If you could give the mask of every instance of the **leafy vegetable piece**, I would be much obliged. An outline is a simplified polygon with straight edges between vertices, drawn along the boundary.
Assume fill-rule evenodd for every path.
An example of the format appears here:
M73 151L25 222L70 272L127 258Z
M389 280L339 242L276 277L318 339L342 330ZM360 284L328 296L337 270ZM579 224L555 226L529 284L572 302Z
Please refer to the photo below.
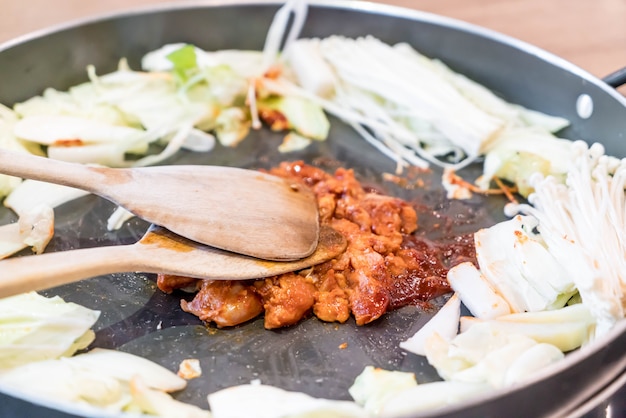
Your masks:
M0 368L3 369L17 366L31 362L53 359L74 354L78 350L86 348L94 339L94 333L90 329L99 317L100 313L70 302L66 302L59 297L46 298L34 292L30 292L16 296L0 299Z
M175 400L172 396L165 392L153 389L148 386L141 377L136 375L131 380L130 385L130 389L133 399L133 405L127 409L137 407L142 412L152 415L162 417L193 418L211 418L211 413L196 406Z
M440 310L410 338L400 343L399 346L408 351L420 355L426 356L425 347L426 341L436 332L440 337L447 341L452 340L458 332L461 304L461 300L455 292L448 300Z
M425 348L428 360L437 370L440 376L447 381L451 381L480 384L486 384L494 388L498 388L515 383L528 376L531 371L536 371L562 359L561 347L549 343L560 339L557 337L549 342L533 338L539 334L525 333L530 327L523 329L517 323L494 320L482 321L472 317L470 322L462 323L461 333L448 343L435 334L429 339ZM528 351L541 343L552 346L552 349L544 348ZM550 326L557 327L561 324L552 322L550 325L542 324L547 335ZM524 365L528 366L528 374L523 373L520 369ZM559 330L555 330L552 335L559 335ZM560 356L554 353L559 350Z
M349 389L350 394L357 404L361 406L372 416L379 416L382 408L387 402L392 397L401 391L415 387L417 384L414 373L394 371L389 371L371 366L367 366L359 376L358 375L353 384Z
M183 83L187 81L194 73L198 71L198 64L196 54L196 48L192 45L187 44L171 52L167 55L167 59L171 61L173 65L173 71L181 81Z
M555 345L543 343L539 343L529 348L516 358L509 366L504 376L503 385L508 386L522 382L530 377L537 372L563 359L565 354Z
M16 138L13 131L15 125L19 119L18 115L13 111L0 103L0 149L4 149L18 152L33 153L41 155L42 152L39 146L29 146ZM20 184L21 179L16 177L0 174L0 199L7 195L16 187Z
M142 139L145 134L143 130L125 126L119 126L95 120L72 116L42 115L34 115L22 118L14 125L14 133L18 138L45 145L76 146L93 143L109 143L113 142L127 144L129 149Z
M12 210L20 216L27 215L30 211L39 206L47 206L54 208L70 201L89 194L88 192L70 187L44 182L33 180L25 180L4 200L4 205Z
M92 405L96 407L106 407L111 410L121 410L122 406L130 401L130 397L125 397L123 385L113 378L105 374L92 373L74 366L71 361L62 361L58 358L41 361L31 362L13 368L0 371L0 387L10 387L12 391L22 395L27 394L29 399L37 399L41 401L52 402L57 405L70 402L82 405Z
M448 406L476 396L489 390L489 385L458 382L450 382L444 381L421 384L409 389L401 391L389 399L382 408L380 415L382 417L399 417L412 416L421 412L430 411Z
M478 186L487 190L491 181L496 177L510 181L517 186L519 194L526 197L533 191L530 181L531 176L536 173L540 173L545 176L550 175L560 179L564 179L569 166L573 160L572 141L555 137L548 132L536 128L520 129L506 129L500 136L496 144L486 153L483 168L483 173L477 181Z
M251 124L245 113L241 108L233 107L222 110L215 120L215 131L218 141L225 146L235 146L243 140L248 135Z
M212 69L218 67L223 69L228 68L244 80L253 77L258 76L262 65L262 52L251 50L229 50L205 51L195 46L195 53L197 65L201 70ZM168 56L174 52L186 46L183 42L163 45L163 46L146 54L142 58L141 68L146 71L158 73L169 72L173 71L174 65Z
M282 153L287 153L301 150L305 148L310 145L312 141L308 138L302 136L294 132L291 132L283 138L283 142L278 146L278 151Z
M167 392L183 389L186 385L186 381L167 369L144 358L119 351L102 349L95 349L89 352L66 358L33 362L12 368L0 371L0 386L10 387L12 391L31 394L28 398L39 397L55 403L68 402L85 407L91 407L90 414L94 415L94 408L111 412L120 412L124 411L171 417L210 417L209 411L174 400Z
M330 124L322 108L316 104L308 100L297 97L288 96L280 97L273 96L268 98L257 101L259 112L263 119L269 124L270 128L277 130L292 129L301 135L308 138L316 140L325 140L329 134Z
M195 152L209 152L214 148L215 144L215 137L207 132L202 131L198 129L192 129L191 131L184 140L184 143L182 144L182 148Z
M10 256L22 250L27 247L20 235L19 225L15 222L13 223L0 226L0 259Z
M167 392L171 392L180 390L186 387L186 381L171 371L147 359L120 351L95 348L87 353L75 356L71 359L73 364L82 368L91 370L93 372L105 374L125 382L130 382L133 377L138 374L143 378L148 387Z
M52 208L46 205L40 205L35 207L30 211L18 219L19 230L20 236L25 244L31 247L34 252L38 254L42 253L54 234L54 213Z
M299 417L304 418L322 417L367 418L367 413L355 403L347 401L340 401L316 398L300 392L292 392L266 385L258 384L247 384L227 388L208 395L210 409L214 418L249 417L263 418L286 417L295 418Z
M475 233L476 253L481 273L497 293L503 297L514 312L538 311L562 307L576 290L573 282L563 267L546 248L542 235L533 232L538 222L532 217L519 215L510 220L499 223L491 227L479 230Z
M470 262L465 262L455 266L449 270L447 277L449 284L472 314L476 317L484 319L488 319L497 317L511 313L510 306L493 288L476 267Z
M502 332L512 332L527 336L538 342L553 344L563 352L568 352L578 348L589 341L593 331L593 325L579 322L554 323L546 324L490 320L489 326ZM470 329L477 325L473 324ZM467 329L463 326L462 329Z
M49 206L43 205L39 205L30 210L25 212L19 217L18 222L0 226L0 259L7 257L16 253L27 247L32 247L33 252L38 254L44 251L45 248L54 234L54 212Z

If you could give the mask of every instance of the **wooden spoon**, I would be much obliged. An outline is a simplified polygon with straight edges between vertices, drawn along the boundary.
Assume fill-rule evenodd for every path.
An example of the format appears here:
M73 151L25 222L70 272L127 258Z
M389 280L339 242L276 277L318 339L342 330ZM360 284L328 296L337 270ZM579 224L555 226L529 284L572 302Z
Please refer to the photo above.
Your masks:
M300 270L326 261L342 253L345 249L347 244L343 235L329 227L321 227L319 243L314 252L308 257L294 261L268 261L224 251L189 240L160 227L153 225L138 243L127 245L98 247L48 253L38 255L17 257L0 261L0 298L25 292L42 290L96 276L114 273L129 272L164 273L213 280L239 280L269 277L287 272Z
M310 255L317 245L319 230L318 211L315 197L309 189L275 176L256 171L230 167L204 166L161 166L134 168L108 168L69 163L31 155L0 150L0 173L69 186L88 191L114 202L153 224L160 225L186 238L229 251L269 260L296 260Z

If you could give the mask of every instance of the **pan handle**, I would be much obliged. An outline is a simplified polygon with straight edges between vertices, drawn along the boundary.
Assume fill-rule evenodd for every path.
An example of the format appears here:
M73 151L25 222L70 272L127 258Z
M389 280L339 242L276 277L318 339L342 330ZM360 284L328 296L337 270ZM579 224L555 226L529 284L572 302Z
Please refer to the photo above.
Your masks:
M621 86L626 84L626 66L604 77L603 81L614 88L617 88Z

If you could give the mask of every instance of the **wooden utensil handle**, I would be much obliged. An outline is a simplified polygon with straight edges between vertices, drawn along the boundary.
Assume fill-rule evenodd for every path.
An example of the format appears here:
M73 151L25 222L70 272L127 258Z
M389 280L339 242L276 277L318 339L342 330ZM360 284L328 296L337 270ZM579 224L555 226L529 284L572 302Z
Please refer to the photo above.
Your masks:
M70 163L24 153L0 150L0 173L18 177L42 181L69 186L92 192L96 191L97 185L102 183L104 176L99 172L105 170L76 163Z
M25 292L42 290L92 277L119 272L133 271L135 249L133 245L123 245L121 246L99 247L18 257L0 261L0 297L5 297Z

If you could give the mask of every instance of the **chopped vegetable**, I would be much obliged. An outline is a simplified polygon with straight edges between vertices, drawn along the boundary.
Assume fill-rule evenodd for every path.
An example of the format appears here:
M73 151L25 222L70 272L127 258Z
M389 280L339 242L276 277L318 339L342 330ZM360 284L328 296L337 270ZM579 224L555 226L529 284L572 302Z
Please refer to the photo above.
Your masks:
M98 318L100 313L70 302L66 302L59 297L46 298L34 292L30 292L16 296L0 299L0 369L4 369L18 366L32 362L53 359L74 354L77 351L85 348L94 340L94 333L90 329Z
M185 45L168 54L167 59L171 61L173 65L172 71L179 79L182 84L184 84L191 77L196 74L199 70L196 54L196 48L192 45Z
M0 226L0 259L7 257L16 253L27 247L32 247L33 252L38 254L42 253L54 234L54 212L48 205L39 205L20 216L17 223Z
M400 343L400 347L410 352L420 355L425 356L426 354L424 346L426 342L435 331L444 339L450 341L458 334L460 316L461 300L457 294L453 294L439 311L411 337L407 340Z
M550 255L579 292L583 302L597 321L597 336L607 333L619 319L624 318L626 279L626 240L624 234L626 227L624 214L626 210L626 161L604 155L604 149L600 144L588 145L579 141L573 144L574 160L569 169L564 183L557 178L550 176L544 177L538 174L530 180L535 191L529 198L529 204L511 205L507 208L509 213L521 212L536 218L537 229Z
M419 384L413 388L401 391L389 399L382 408L379 416L388 418L395 417L404 417L438 409L469 399L489 390L489 386L483 384L473 383L443 381L423 384Z
M210 417L210 413L195 406L176 401L167 393L183 389L186 385L186 381L170 371L157 364L138 356L114 350L95 349L86 353L67 358L33 362L9 369L0 371L0 386L10 386L12 391L34 394L35 397L57 402L63 401L72 403L100 411L146 413L157 416L170 417L174 416L187 418Z
M533 129L511 129L503 133L497 143L485 155L485 160L483 164L483 173L477 181L478 186L485 190L489 188L489 183L495 178L500 178L511 182L515 184L520 195L526 197L534 190L529 182L531 177L535 173L540 173L546 176L550 175L563 180L573 158L572 141L555 137L548 132L535 128Z
M508 375L510 368L514 367L514 376L525 377L520 374L516 362L530 349L540 343L524 334L516 332L517 328L494 327L490 321L476 323L466 331L460 333L450 342L443 341L436 333L431 338L426 345L427 356L429 363L435 367L441 377L448 381L479 384L484 384L494 388L500 388L517 382L512 376ZM532 370L537 370L564 357L560 349L555 346L553 350L538 351L545 356L525 355L524 359L534 359L537 364L530 365ZM556 350L561 355L553 355Z
M584 305L580 304L566 307L554 311L532 312L513 314L507 315L490 320L482 321L473 317L461 318L461 332L466 331L479 324L485 324L495 331L514 333L527 336L538 342L552 344L565 353L580 347L592 340L594 334L595 322Z
M464 262L450 269L447 276L451 288L459 295L460 299L475 317L483 319L490 319L511 313L511 309L508 303L494 290L492 286L472 263L468 262Z
M259 384L247 384L226 388L208 395L208 400L213 418L250 417L263 418L286 417L296 418L316 417L367 418L366 412L353 402L315 398L300 392L292 392L271 386Z
M538 223L533 217L517 216L512 219L475 232L476 253L481 274L498 295L505 299L513 312L537 311L562 307L576 291L574 283L562 265L553 256L547 248L542 235L533 232Z
M293 129L299 134L305 137L316 140L323 140L327 138L330 125L321 107L310 101L295 97L269 97L269 98L257 101L259 113L264 120L269 120L268 125L273 129L278 130Z
M27 214L35 208L39 206L47 206L54 208L70 201L89 194L88 192L70 187L33 180L24 180L4 201L4 205L12 210L17 214L21 216Z
M389 371L378 368L367 366L359 376L358 375L353 384L349 389L350 394L357 404L364 408L371 416L379 416L381 410L390 398L394 397L399 392L415 387L417 384L414 373L410 373L394 371Z

